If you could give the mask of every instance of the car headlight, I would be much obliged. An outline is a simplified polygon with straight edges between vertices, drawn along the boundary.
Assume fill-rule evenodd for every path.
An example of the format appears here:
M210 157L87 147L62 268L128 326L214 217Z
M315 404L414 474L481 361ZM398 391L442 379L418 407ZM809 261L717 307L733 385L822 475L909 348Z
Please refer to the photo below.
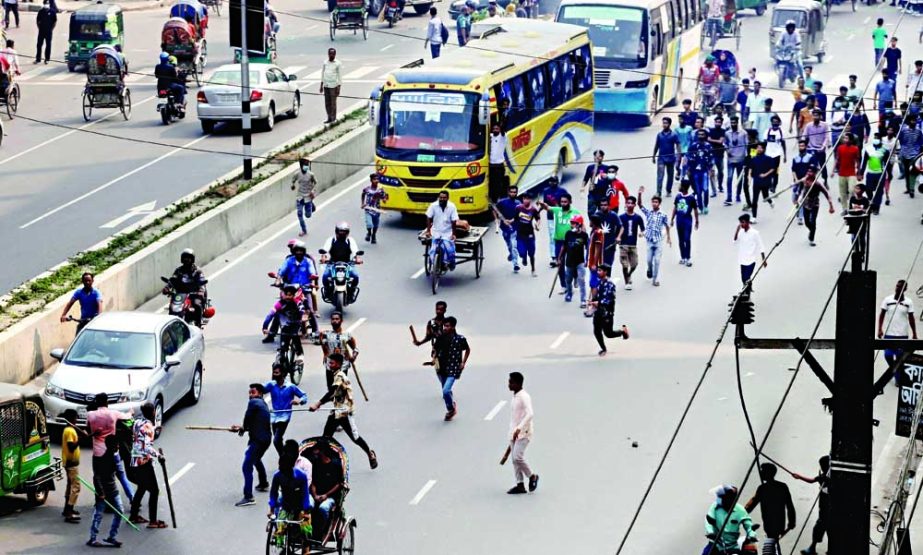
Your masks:
M146 397L146 390L136 390L123 393L121 395L119 398L118 403L134 402L143 401Z
M61 388L51 383L47 383L45 390L45 394L50 397L61 398L59 399L64 399L64 390Z

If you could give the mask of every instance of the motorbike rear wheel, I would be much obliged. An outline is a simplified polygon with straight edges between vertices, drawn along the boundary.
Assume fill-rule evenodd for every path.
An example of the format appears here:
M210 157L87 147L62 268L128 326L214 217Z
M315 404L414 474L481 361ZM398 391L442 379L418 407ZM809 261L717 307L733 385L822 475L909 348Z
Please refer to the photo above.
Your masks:
M162 108L160 112L163 124L168 126L171 122L171 109L169 103Z

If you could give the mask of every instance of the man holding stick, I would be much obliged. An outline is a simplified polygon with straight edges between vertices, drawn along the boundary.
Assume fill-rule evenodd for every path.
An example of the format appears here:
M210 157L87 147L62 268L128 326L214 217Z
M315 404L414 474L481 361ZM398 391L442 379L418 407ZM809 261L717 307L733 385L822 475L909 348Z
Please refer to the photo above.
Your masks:
M104 437L103 442L103 450L100 455L96 455L94 445L93 470L93 478L96 500L91 526L89 539L85 545L92 547L104 547L109 546L118 548L122 546L122 542L118 541L117 537L121 521L125 516L119 492L116 483L116 467L115 454L117 450L117 439L113 433ZM107 504L117 513L113 517L108 536L99 543L97 538Z
M511 494L522 494L527 493L524 481L527 476L529 481L528 492L534 492L538 485L539 476L533 472L525 459L525 451L533 436L533 409L530 395L523 389L524 377L520 372L511 372L509 376L508 385L509 390L513 392L513 398L511 404L510 437L510 445L508 449L513 459L512 463L517 484L506 493Z
M444 418L445 421L451 421L457 414L457 404L454 400L452 389L455 383L460 377L470 356L471 350L466 338L456 332L457 321L455 317L449 316L444 321L442 334L434 344L434 357L437 364L437 376L442 387L442 395L447 411Z
M264 387L270 395L273 410L271 414L270 420L274 446L280 457L283 452L284 434L291 420L291 410L297 400L298 404L303 405L307 404L307 394L296 385L286 382L286 375L279 362L273 362L272 367L272 381L267 382Z
M435 316L426 323L426 334L422 340L418 340L413 325L410 326L410 331L412 336L412 340L415 346L419 346L425 343L430 342L432 350L431 355L435 361L435 346L436 340L443 334L443 326L447 309L447 303L441 300L436 302L435 307ZM433 365L432 361L423 364L426 365Z
M352 334L342 330L343 317L341 312L334 311L330 318L331 330L321 332L320 339L320 344L322 348L326 370L326 378L328 391L332 386L333 373L330 369L328 363L330 355L334 353L344 355L344 359L342 367L342 372L347 373L359 352L356 341ZM351 351L350 355L346 356L348 347Z
M269 489L268 478L261 459L271 444L272 436L270 421L270 413L264 399L265 389L263 385L258 383L251 383L249 387L249 399L242 425L232 425L230 431L235 432L242 436L246 431L249 435L248 444L244 457L242 468L244 479L243 498L234 505L240 507L254 505L255 501L252 490L253 486L253 469L256 468L259 480L256 490L263 492Z

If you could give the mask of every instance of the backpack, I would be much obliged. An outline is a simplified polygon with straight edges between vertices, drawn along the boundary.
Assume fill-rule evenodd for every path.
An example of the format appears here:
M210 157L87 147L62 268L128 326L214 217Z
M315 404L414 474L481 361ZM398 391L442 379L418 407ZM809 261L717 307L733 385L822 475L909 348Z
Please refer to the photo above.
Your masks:
M445 25L441 23L441 38L442 44L446 44L448 42L449 38L449 32Z

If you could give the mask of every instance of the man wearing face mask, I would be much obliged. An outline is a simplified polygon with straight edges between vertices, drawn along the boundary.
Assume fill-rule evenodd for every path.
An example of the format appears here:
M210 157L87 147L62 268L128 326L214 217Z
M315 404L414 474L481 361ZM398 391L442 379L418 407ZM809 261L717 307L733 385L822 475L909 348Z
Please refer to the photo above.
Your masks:
M738 540L741 526L746 534L745 544L758 542L750 516L744 507L737 502L738 491L735 486L719 486L715 491L716 500L709 509L705 518L705 530L709 543L702 553L733 553L738 552Z
M307 233L305 218L309 218L313 215L316 183L316 179L314 175L310 170L310 161L306 158L299 159L300 171L294 174L291 181L291 189L296 192L296 211L301 231L298 235L303 238Z

